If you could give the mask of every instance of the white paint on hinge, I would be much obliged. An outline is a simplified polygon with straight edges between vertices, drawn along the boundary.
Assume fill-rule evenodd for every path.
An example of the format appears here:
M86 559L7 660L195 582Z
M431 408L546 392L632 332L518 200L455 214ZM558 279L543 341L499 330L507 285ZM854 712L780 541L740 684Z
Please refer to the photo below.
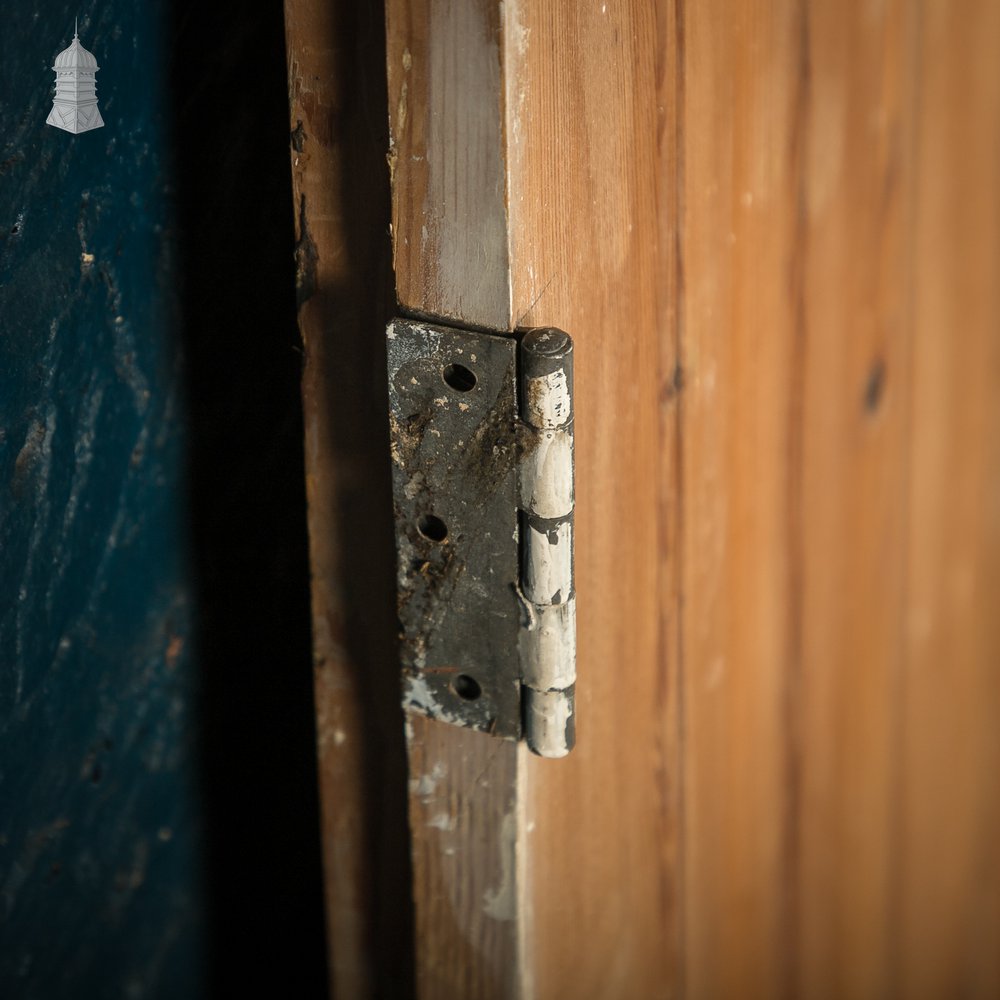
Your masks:
M534 439L521 465L520 474L521 499L523 508L543 518L561 518L572 512L574 503L573 482L573 439L571 434L563 430L529 431Z
M464 725L464 720L449 707L439 703L425 677L415 674L409 674L404 675L403 692L403 706L405 710L410 710L436 718L453 725Z
M564 369L558 369L546 375L526 379L526 408L525 421L532 426L538 428L556 428L565 425L572 417L571 397L568 380Z
M519 640L523 683L540 691L569 688L576 681L576 635L575 598L571 597L569 601L558 605L536 605L527 628L522 629Z
M552 758L566 756L569 751L566 741L567 725L573 713L573 705L568 693L564 691L553 691L541 692L525 687L526 730L531 734L530 739L534 750L543 756Z
M530 523L526 524L525 557L522 585L525 597L536 604L557 604L567 601L572 591L572 522L566 521L544 533Z

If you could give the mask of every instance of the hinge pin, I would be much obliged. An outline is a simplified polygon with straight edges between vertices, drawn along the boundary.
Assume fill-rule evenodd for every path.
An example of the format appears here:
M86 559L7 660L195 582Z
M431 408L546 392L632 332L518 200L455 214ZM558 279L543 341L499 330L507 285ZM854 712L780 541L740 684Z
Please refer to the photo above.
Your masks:
M527 621L521 635L522 698L525 736L531 750L542 757L564 757L575 743L576 621L573 582L573 344L570 336L559 330L546 328L526 332L520 344L522 436L519 470L521 560L520 589L527 606Z

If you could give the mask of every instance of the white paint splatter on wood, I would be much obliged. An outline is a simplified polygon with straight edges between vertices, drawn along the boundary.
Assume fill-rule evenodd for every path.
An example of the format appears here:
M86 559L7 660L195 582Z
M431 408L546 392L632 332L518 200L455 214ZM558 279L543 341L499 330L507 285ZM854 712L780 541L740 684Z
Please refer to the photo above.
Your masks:
M497 887L488 889L484 895L483 911L495 920L510 921L517 917L517 892L516 873L518 826L516 809L512 809L504 815L501 826L500 845L501 874L500 883Z

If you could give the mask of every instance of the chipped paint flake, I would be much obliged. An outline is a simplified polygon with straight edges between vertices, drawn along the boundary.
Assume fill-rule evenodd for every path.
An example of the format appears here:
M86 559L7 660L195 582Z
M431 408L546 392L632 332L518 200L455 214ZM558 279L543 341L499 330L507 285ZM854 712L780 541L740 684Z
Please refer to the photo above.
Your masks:
M568 422L572 413L569 382L562 368L542 376L527 379L526 403L527 412L526 416L527 422L538 428L557 428Z

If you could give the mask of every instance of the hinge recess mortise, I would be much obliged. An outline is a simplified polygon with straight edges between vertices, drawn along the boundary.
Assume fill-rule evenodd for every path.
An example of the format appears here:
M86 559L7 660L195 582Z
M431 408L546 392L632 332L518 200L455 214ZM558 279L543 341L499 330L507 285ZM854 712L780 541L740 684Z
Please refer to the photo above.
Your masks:
M481 730L505 739L525 739L535 754L562 757L574 746L576 633L573 552L573 344L567 333L551 328L528 330L516 337L481 333L410 319L394 319L387 328L390 427L404 708L454 724Z

